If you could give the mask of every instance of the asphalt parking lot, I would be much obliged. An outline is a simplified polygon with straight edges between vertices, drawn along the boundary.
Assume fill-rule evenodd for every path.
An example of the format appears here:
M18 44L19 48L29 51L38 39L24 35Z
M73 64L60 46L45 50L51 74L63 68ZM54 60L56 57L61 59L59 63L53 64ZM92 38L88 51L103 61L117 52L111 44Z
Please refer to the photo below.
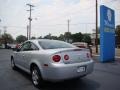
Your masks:
M91 74L81 79L76 82L73 80L66 81L57 83L48 83L42 88L40 90L120 90L120 59L118 59L114 62L104 63L96 62L98 60L95 60L95 63L94 72ZM33 86L31 80L30 75L29 75L23 71L19 69L17 71L13 71L10 66L10 56L13 52L10 50L0 49L0 90L38 90L38 89ZM95 58L93 59L99 59L97 58L93 57Z

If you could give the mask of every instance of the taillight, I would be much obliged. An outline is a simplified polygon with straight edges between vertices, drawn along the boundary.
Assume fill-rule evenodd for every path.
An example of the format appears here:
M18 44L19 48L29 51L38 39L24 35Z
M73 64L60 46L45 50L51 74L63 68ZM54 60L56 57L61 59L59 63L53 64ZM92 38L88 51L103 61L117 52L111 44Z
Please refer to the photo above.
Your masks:
M61 59L62 58L58 55L54 55L52 58L54 62L59 62Z
M65 60L69 60L69 56L68 55L64 55L64 58Z

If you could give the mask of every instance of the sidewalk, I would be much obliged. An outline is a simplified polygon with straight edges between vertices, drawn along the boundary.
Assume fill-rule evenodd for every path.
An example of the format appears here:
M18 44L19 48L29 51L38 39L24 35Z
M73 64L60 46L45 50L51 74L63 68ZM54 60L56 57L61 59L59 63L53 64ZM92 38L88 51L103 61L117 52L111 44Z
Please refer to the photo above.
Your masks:
M93 46L92 51L93 60L98 63L100 62L100 50L98 48L98 54L96 54L95 50L95 46L94 48ZM115 63L116 61L120 63L120 49L115 49L115 55L116 53L115 59Z
M117 47L115 50L115 54L116 58L120 58L120 48L118 49ZM95 50L96 52L95 47L92 47L92 54L95 55L100 55L100 49L98 49L98 54L96 54Z

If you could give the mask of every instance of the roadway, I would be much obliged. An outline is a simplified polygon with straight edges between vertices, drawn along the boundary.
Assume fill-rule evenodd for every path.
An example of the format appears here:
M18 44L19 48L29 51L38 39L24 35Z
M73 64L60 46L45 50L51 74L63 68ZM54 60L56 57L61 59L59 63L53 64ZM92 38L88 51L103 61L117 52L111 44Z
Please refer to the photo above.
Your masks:
M120 59L117 59L115 62L103 63L98 62L98 61L99 58L92 57L95 59L95 63L94 72L91 74L81 79L79 79L76 83L74 80L70 80L57 83L46 83L45 87L39 89L42 90L120 90ZM19 69L17 71L13 71L11 68L10 63L10 55L14 52L11 50L0 49L0 90L39 90L33 86L31 80L30 75L29 75L23 71Z

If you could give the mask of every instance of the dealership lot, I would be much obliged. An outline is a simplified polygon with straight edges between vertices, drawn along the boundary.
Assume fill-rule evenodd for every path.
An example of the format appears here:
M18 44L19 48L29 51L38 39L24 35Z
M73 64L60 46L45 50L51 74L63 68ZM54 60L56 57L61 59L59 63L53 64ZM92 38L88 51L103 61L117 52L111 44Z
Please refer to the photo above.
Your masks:
M100 58L94 56L95 62L94 72L91 74L81 79L76 82L73 80L66 81L57 83L46 83L45 87L42 87L40 90L120 90L120 59L118 58L115 62L103 63L99 63L98 60ZM30 75L29 75L21 70L19 68L17 71L13 71L10 66L10 55L14 52L11 50L0 49L0 90L38 90L38 89L33 86L31 80Z

